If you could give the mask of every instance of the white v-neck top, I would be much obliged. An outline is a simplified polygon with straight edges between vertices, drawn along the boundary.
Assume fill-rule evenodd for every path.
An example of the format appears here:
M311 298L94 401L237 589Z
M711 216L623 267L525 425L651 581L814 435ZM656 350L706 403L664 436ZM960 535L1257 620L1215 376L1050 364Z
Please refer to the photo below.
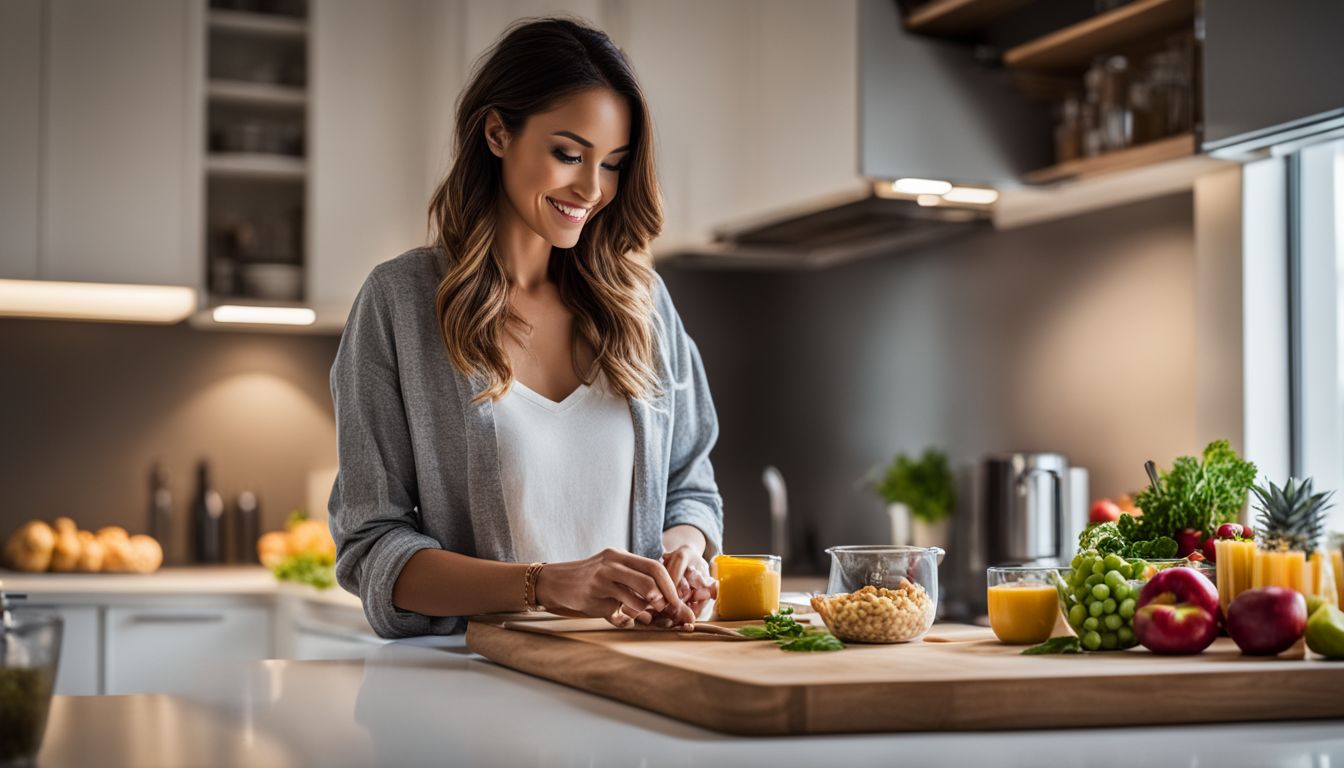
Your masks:
M634 427L628 400L610 390L605 374L600 371L592 384L582 384L561 401L555 402L514 380L506 394L495 403L495 425L505 508L518 562L556 562L586 558L607 547L630 550L630 525L635 443Z

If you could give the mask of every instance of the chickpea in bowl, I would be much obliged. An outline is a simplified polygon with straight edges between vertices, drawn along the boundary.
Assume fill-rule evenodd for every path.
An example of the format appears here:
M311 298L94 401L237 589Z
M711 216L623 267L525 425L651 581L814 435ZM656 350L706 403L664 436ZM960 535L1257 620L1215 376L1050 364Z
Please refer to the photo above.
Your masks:
M811 599L812 606L822 618L830 632L843 641L867 643L897 643L911 641L923 636L933 624L936 612L936 604L919 584L902 578L896 590L868 585L854 592L825 595L814 595Z

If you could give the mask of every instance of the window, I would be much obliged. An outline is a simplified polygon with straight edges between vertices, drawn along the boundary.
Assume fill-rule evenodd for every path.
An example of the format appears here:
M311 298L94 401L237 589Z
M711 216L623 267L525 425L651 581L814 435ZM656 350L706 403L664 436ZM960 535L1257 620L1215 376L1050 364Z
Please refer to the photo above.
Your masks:
M1294 476L1312 476L1318 489L1337 489L1327 531L1344 531L1344 138L1336 138L1299 149L1288 157L1290 212L1291 367L1292 410L1291 463Z

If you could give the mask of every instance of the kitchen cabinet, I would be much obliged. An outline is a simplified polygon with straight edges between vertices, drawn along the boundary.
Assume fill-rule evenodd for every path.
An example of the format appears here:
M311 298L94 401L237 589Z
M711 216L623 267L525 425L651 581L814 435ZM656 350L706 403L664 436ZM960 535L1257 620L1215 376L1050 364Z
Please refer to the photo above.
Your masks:
M102 660L101 653L101 614L98 606L63 605L59 606L39 603L24 607L35 611L57 613L63 621L61 646L54 691L58 695L95 695L101 693L100 684Z
M1006 72L990 68L974 60L966 46L905 32L897 3L880 0L859 0L859 63L861 162L864 176L881 179L912 177L948 180L955 183L996 185L1015 182L1022 173L1048 162L1049 111L1017 94Z
M518 19L561 14L571 14L602 26L602 14L605 6L610 5L599 0L570 0L559 2L549 2L545 0L462 0L461 7L460 32L465 61L469 65L496 42L504 34L506 27Z
M426 175L432 143L427 126L442 126L442 122L428 119L438 103L455 98L456 90L428 92L438 74L426 72L420 55L442 46L455 48L455 30L426 25L427 19L439 19L445 28L452 23L452 14L425 15L423 3L403 1L376 4L351 0L334 0L311 5L311 36L310 193L311 207L306 294L322 325L340 327L360 286L374 266L425 242L429 192Z
M200 269L192 216L199 192L188 170L194 147L188 104L192 76L188 61L192 4L168 0L125 0L110 4L79 0L47 0L42 75L44 108L40 110L43 136L38 275L43 279L196 286Z
M1286 130L1302 134L1337 127L1344 122L1344 81L1333 74L1344 68L1344 48L1338 44L1338 31L1344 27L1344 3L1305 0L1283 3L1266 3L1255 0L1221 0L1203 3L1204 147L1206 151L1246 143L1253 146L1270 144Z
M263 660L271 655L271 608L265 605L232 605L192 599L188 601L161 601L153 605L115 605L107 608L105 618L105 694L118 694L145 692L189 693L196 690L208 665L223 660L234 661Z
M378 636L368 623L358 599L344 592L317 592L311 588L294 585L278 585L276 604L276 636L277 656L288 659L307 660L363 659L369 650L392 641Z
M40 88L41 42L41 0L10 0L0 4L0 103L5 105L0 112L0 279L34 279L38 277L38 227L41 132Z
M717 228L830 193L863 187L857 168L856 5L853 1L819 4L800 1L724 3L700 0L685 4L633 3L622 7L623 17L611 23L612 34L630 55L653 112L658 167L664 198L665 231L653 247L656 256L710 240Z

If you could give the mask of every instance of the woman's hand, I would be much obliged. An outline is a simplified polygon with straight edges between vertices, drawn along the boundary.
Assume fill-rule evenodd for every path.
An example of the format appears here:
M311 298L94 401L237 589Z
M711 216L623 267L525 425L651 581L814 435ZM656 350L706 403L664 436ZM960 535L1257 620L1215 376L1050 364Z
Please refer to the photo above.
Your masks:
M655 613L677 624L692 624L697 616L678 593L676 583L663 562L613 548L608 548L584 560L546 564L537 575L536 599L542 605L557 612L604 618L615 626L626 627L636 622L650 624Z
M676 583L678 596L688 607L697 619L708 602L717 597L717 582L709 575L710 569L703 556L703 550L689 544L679 546L662 554L661 559L668 571L670 578ZM648 610L635 618L642 623L653 623L662 628L685 623L676 621L676 617L667 613Z

